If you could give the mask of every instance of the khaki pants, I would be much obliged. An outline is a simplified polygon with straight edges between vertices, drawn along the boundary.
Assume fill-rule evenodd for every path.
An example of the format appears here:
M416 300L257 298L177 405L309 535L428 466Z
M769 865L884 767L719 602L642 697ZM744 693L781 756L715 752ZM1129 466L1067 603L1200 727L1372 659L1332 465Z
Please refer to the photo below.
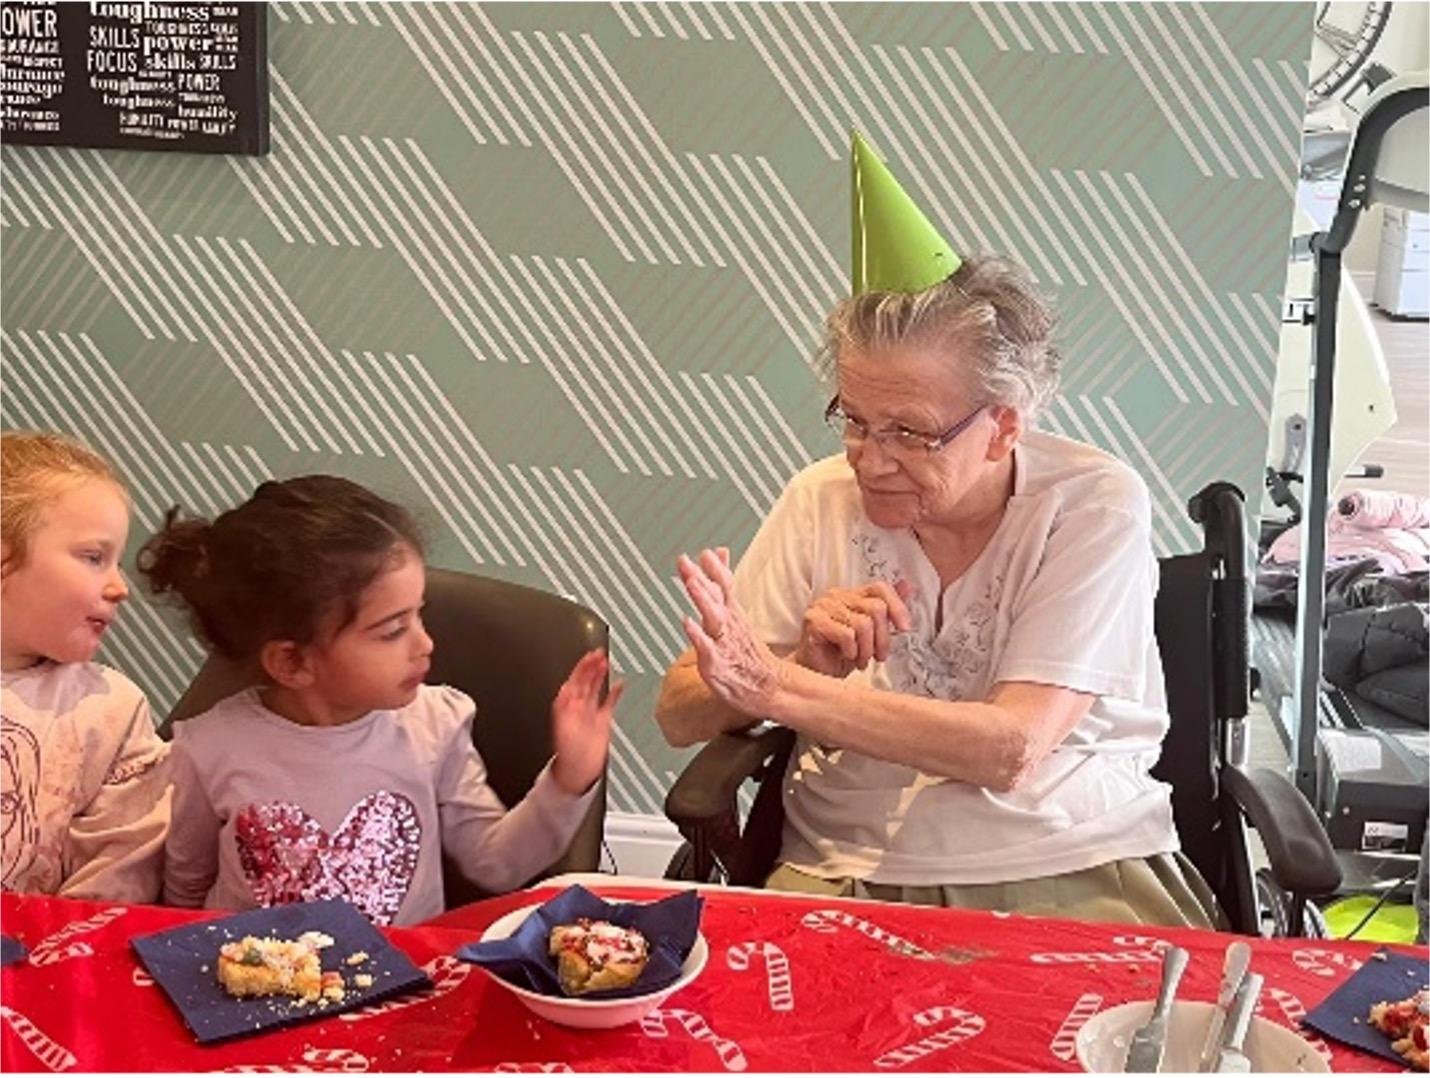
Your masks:
M906 886L873 883L851 878L826 879L780 864L765 883L766 888L834 897L848 897L931 906L1004 911L1030 915L1146 925L1226 929L1226 925L1211 891L1185 856L1179 853L1119 860L1068 874L1002 883Z

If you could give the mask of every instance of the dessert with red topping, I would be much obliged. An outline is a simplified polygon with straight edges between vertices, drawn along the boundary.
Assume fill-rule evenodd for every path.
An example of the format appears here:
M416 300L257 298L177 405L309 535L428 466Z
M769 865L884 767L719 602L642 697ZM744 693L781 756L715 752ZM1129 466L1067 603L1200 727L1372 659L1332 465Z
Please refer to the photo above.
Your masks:
M220 948L217 967L218 981L231 996L240 997L283 995L295 997L304 1002L341 1002L345 995L341 973L322 970L319 951L333 940L321 933L311 932L293 940L247 936L238 941L225 943Z
M649 943L638 930L581 917L576 924L558 926L551 931L548 952L557 958L559 979L564 993L572 995L627 987L635 982L645 968L649 955Z
M1395 1003L1383 1002L1375 1004L1371 1009L1369 1017L1371 1024L1390 1038L1394 1050L1416 1069L1424 1071L1430 1063L1430 1055L1427 1051L1427 1025L1430 1021L1430 988L1425 988L1408 998Z

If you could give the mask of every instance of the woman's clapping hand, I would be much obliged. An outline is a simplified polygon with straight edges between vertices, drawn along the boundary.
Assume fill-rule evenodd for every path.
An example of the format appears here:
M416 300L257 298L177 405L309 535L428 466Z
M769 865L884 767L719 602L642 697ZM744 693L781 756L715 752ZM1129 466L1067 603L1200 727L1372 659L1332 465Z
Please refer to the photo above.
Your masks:
M912 627L912 619L905 601L911 593L910 586L902 580L892 584L880 581L857 588L833 588L814 600L805 613L800 643L791 658L801 666L834 677L843 678L856 669L863 670L872 661L883 661L888 658L893 633L907 631Z
M718 551L703 550L696 560L682 554L676 563L683 583L700 616L684 619L684 630L695 652L699 674L713 693L724 703L754 718L764 717L780 685L782 662L752 631L746 615L732 595L733 578L728 565L728 552L723 548Z

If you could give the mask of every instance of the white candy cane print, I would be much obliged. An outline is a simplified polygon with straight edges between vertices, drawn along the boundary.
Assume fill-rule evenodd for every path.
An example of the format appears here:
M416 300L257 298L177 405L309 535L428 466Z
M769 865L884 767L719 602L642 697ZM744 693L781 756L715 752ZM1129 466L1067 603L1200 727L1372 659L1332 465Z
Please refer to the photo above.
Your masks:
M155 983L153 978L144 967L136 964L131 973L131 979L134 986L139 987L153 987Z
M453 991L466 980L471 971L471 966L451 956L441 955L424 964L423 970L433 982L433 987L412 995L371 1005L339 1016L343 1022L356 1022L434 1000Z
M84 921L73 922L42 940L31 951L28 960L32 965L46 965L72 957L78 957L94 954L87 944L74 945L63 948L59 947L74 937L98 929L128 912L124 907L111 907Z
M1342 970L1357 971L1363 966L1362 962L1350 956L1319 949L1306 948L1293 951L1293 962L1302 970L1321 977L1332 977L1337 975L1337 970L1332 966L1340 966Z
M1322 1038L1304 1028L1301 1023L1308 1013L1298 997L1288 991L1276 987L1268 986L1265 991L1275 1002L1292 1027L1329 1066L1332 1062L1332 1054L1330 1048Z
M801 922L806 927L821 933L832 933L837 931L837 925L849 927L874 940L882 943L897 953L925 960L932 960L934 956L922 948L863 919L838 910L816 910L805 914Z
M77 1060L74 1054L43 1033L25 1016L4 1005L0 1005L0 1019L4 1020L32 1053L45 1067L54 1072L64 1071L75 1066Z
M76 941L60 947L50 947L43 949L37 949L28 956L29 964L36 966L45 966L75 958L92 956L94 952L92 947L84 941Z
M727 951L727 963L732 970L743 971L748 969L752 955L757 954L763 956L768 982L768 993L772 1011L787 1012L794 1010L794 1000L790 964L783 950L773 943L761 941L751 941L730 946Z
M641 1019L641 1031L649 1037L659 1039L669 1036L669 1024L674 1023L681 1027L692 1040L709 1043L727 1071L745 1071L749 1065L738 1043L716 1035L701 1016L693 1012L680 1009L655 1009Z
M240 1064L222 1068L221 1073L365 1073L371 1069L371 1061L359 1052L346 1049L309 1049L300 1056L302 1062L290 1064Z
M498 1064L493 1068L493 1072L504 1073L570 1073L574 1070L569 1064L562 1062L508 1062Z
M1103 996L1093 993L1085 993L1079 997L1055 1034L1049 1046L1051 1054L1060 1060L1069 1061L1073 1059L1076 1051L1076 1034L1099 1010L1103 1001Z
M983 1016L954 1007L939 1006L914 1014L913 1019L916 1024L926 1028L944 1022L954 1022L952 1026L925 1038L892 1050L876 1058L873 1065L882 1069L896 1069L948 1048L979 1034L986 1027Z
M1030 961L1039 964L1094 963L1127 963L1160 961L1161 954L1169 945L1166 941L1154 938L1132 935L1113 936L1113 942L1119 946L1137 948L1132 950L1101 952L1060 952L1038 953L1030 955Z

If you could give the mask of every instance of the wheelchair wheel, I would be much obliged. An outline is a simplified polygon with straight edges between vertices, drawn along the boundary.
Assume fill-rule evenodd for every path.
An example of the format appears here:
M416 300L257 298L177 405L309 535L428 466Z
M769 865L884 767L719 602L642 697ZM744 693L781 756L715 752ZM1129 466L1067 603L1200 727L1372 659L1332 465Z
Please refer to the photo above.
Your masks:
M1284 938L1292 935L1294 898L1275 883L1268 868L1256 871L1256 894L1263 936L1275 938ZM1308 938L1329 938L1329 931L1320 909L1312 901L1306 900L1302 911L1303 923L1298 935Z
M670 860L665 871L665 879L704 883L721 883L723 880L717 868L713 868L705 878L698 878L695 873L693 846L687 841L682 843Z

